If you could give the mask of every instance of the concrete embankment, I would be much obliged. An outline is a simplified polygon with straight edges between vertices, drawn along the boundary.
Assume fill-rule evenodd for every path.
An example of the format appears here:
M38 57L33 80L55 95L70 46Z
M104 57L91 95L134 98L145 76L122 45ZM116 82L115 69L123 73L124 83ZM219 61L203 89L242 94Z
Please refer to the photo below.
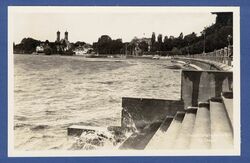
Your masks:
M181 99L176 101L170 100L135 98L124 97L122 100L122 114L121 127L130 128L132 125L137 131L122 144L119 149L164 149L168 150L179 149L199 149L203 150L212 149L232 149L233 145L232 108L227 106L232 102L232 81L232 72L228 71L201 71L183 70L181 77ZM220 98L222 94L223 97L221 101L215 101L214 98ZM220 145L220 139L223 139L222 143Z
M187 69L190 70L188 69L192 70L190 69L199 70L204 70L202 68L196 65L192 64L188 62L186 62L179 60L172 60L172 62L175 62L181 65L182 66L178 66L182 69Z
M218 71L208 70L204 71L182 70L181 75L181 96L179 100L157 99L142 98L122 97L122 104L121 125L119 126L108 127L105 129L97 127L79 126L73 125L68 128L68 136L77 136L81 138L90 132L95 133L100 133L98 136L108 139L108 137L98 131L104 130L113 134L115 139L112 139L116 149L142 150L145 149L154 150L162 149L171 151L175 149L192 149L199 150L222 149L233 149L234 145L233 112L232 101L233 103L233 72L229 71Z
M207 70L215 70L228 71L232 71L233 66L227 66L229 65L218 62L209 60L194 58L178 57L176 57L172 58L176 61L178 61L185 62L185 63L190 65L192 67L196 68L198 70L202 69Z

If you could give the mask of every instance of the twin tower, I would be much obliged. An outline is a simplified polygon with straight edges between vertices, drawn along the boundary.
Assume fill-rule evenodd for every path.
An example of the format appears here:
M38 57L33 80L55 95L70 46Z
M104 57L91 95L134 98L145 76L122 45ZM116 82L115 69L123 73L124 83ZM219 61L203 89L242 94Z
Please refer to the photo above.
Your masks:
M57 40L55 41L59 42L60 40L60 31L57 31ZM69 41L68 40L68 32L66 30L65 35L64 41L65 40Z

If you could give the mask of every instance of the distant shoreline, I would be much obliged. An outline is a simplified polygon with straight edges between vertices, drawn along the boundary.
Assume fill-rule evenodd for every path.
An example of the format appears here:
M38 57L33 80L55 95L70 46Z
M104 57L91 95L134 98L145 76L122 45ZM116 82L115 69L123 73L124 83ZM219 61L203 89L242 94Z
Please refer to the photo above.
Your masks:
M77 55L67 55L55 54L47 55L43 53L36 54L32 53L31 54L23 53L12 53L15 55L25 55L30 56L28 55L36 56L34 55L49 56L70 56L75 57L92 58L107 58L112 59L112 58L129 59L153 59L153 55L136 56L130 55L113 54L112 55L110 54L106 54L96 55L88 54L91 56Z

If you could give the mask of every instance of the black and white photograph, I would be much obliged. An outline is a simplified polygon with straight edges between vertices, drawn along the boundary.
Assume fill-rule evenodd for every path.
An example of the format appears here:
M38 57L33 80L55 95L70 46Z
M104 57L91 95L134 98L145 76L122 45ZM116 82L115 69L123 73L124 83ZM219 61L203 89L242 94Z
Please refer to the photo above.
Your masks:
M149 7L127 7L47 6L9 6L8 11L8 118L8 156L161 156L184 155L240 155L240 64L239 7Z

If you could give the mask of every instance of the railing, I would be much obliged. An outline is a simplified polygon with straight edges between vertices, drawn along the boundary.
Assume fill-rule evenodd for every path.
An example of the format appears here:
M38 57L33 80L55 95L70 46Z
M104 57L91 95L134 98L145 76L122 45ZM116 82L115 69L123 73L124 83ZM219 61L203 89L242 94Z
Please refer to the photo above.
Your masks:
M233 58L233 46L229 46L227 47L226 47L222 49L216 50L212 52L199 54L190 55L186 55L185 58L195 58L200 59L213 61L225 64L229 66L233 66L233 62L232 64ZM185 57L183 56L174 56L177 57Z

